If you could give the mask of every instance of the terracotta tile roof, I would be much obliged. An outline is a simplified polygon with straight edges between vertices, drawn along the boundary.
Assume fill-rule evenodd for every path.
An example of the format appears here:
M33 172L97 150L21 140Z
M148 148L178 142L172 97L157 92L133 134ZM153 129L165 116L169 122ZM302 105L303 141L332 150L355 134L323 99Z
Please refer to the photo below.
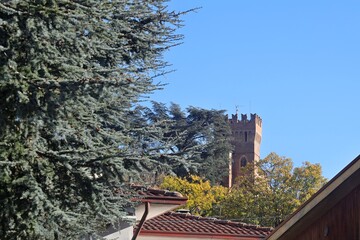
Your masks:
M188 213L169 212L146 221L142 228L140 235L161 235L165 236L174 235L185 237L198 236L212 236L213 238L222 237L246 237L250 238L261 239L268 235L271 232L272 228L263 227L225 220L221 220L214 218L194 216Z
M156 197L160 196L165 197L163 196L170 197L182 197L184 196L180 193L175 191L171 191L160 189L153 188L137 185L133 185L132 188L136 190L139 195L146 196L156 196Z
M181 194L179 192L153 188L139 185L132 185L131 188L135 190L138 196L134 200L139 200L143 202L159 202L161 203L172 202L176 204L185 204L187 200L187 197L185 197Z

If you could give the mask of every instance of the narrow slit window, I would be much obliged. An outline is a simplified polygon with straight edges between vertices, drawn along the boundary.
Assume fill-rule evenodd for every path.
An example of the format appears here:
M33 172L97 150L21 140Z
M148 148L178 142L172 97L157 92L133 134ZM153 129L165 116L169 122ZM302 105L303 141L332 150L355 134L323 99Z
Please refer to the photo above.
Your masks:
M242 158L241 161L240 165L241 163L241 167L245 167L247 165L247 161L246 158Z

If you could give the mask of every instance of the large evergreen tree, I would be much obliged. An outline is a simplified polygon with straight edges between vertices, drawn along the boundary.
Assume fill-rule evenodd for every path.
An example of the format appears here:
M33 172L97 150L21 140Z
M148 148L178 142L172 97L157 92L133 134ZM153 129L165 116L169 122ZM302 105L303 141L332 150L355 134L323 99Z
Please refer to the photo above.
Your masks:
M153 102L152 108L140 107L135 110L134 128L146 124L153 129L157 129L157 131L147 132L152 134L145 135L141 135L138 142L145 153L150 150L155 150L163 154L160 160L169 166L175 167L174 171L178 176L183 177L189 174L196 174L204 177L213 183L220 183L228 172L229 151L233 150L229 140L231 136L230 127L228 123L223 110L211 110L193 107L188 107L184 112L179 105L172 103L169 108L164 103Z
M0 203L2 207L0 213L0 239L75 239L81 235L94 233L125 215L124 209L129 201L125 183L138 179L139 172L152 170L156 166L153 161L159 153L155 151L144 155L136 148L139 132L148 131L146 127L130 129L129 112L141 96L157 88L152 79L166 70L167 63L162 60L162 53L183 38L174 32L181 24L180 13L169 11L164 0L5 0L0 3Z

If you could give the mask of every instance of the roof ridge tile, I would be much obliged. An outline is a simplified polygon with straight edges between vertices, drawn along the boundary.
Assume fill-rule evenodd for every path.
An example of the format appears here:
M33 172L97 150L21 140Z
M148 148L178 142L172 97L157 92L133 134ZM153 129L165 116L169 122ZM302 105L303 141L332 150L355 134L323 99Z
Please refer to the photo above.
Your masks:
M172 197L184 197L182 194L176 191L172 191L165 189L160 189L156 187L151 187L143 185L135 184L131 184L130 187L136 191L140 191L144 193L144 194L141 195L146 195L146 193L150 193L151 194L167 196Z

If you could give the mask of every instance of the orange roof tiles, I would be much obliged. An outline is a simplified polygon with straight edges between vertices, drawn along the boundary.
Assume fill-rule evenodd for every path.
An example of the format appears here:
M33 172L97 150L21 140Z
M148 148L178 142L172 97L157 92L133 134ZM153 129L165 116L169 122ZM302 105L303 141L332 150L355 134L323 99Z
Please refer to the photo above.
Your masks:
M168 212L152 219L146 221L142 228L140 235L159 235L168 236L173 235L185 237L196 236L211 236L212 238L223 237L244 237L256 239L261 239L268 235L271 232L272 228L263 227L225 220L221 220L214 218L194 216L188 213L184 213Z
M175 197L186 198L180 193L175 191L171 191L167 190L153 188L142 186L137 185L133 185L132 188L136 190L138 194L142 196L163 197Z
M134 199L142 202L165 203L172 203L180 205L185 204L187 200L187 197L185 197L181 194L178 192L159 189L144 187L146 186L134 185L130 187L135 190L137 194L137 195Z

